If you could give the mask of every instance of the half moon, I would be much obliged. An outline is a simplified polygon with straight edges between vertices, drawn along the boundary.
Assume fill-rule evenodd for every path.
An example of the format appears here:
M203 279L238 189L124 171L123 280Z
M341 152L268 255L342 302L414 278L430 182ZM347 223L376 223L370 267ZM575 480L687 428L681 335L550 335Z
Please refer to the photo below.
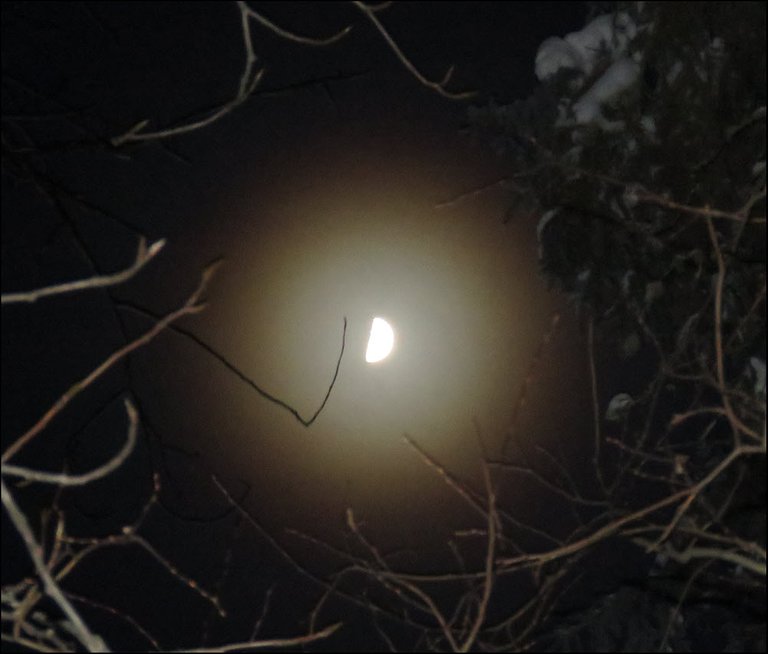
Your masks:
M366 362L371 363L376 363L386 358L392 351L394 344L394 331L387 321L379 317L375 317L372 322L366 353Z

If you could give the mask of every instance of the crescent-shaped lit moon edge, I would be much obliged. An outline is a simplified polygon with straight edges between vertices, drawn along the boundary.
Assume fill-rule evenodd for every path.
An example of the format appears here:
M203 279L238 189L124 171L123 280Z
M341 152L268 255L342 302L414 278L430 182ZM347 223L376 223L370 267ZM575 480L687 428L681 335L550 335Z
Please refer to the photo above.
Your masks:
M379 317L375 317L372 322L365 358L367 363L374 363L384 360L391 352L394 345L394 330L387 321Z

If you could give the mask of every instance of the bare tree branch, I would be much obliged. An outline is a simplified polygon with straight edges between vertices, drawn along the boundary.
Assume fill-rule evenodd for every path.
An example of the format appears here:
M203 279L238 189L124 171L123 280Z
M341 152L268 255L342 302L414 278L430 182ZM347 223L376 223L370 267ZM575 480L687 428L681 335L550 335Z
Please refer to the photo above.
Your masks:
M487 548L485 568L485 577L483 583L483 593L478 607L477 614L469 634L458 651L464 652L470 651L486 619L488 606L492 591L494 579L495 552L497 536L496 529L498 518L496 514L496 497L490 477L489 466L483 461L482 470L488 500L487 543Z
M302 636L262 640L258 641L249 641L218 646L195 649L171 650L180 652L199 653L210 652L219 653L232 652L241 650L292 647L299 646L327 638L336 632L344 623L339 622L331 625L319 631Z
M297 34L284 29L265 17L262 13L258 12L241 0L237 3L244 15L251 17L277 35L285 39L302 45L313 46L326 46L337 42L346 36L352 29L351 25L344 28L336 34L326 38L321 38L309 37Z
M68 405L70 401L119 361L131 353L149 342L171 323L183 316L198 313L204 309L205 305L199 303L206 288L220 261L216 261L203 271L199 285L186 301L182 307L169 314L142 336L124 346L115 352L84 378L71 386L45 413L34 425L10 446L2 455L2 463L6 463L23 447L45 428L54 417Z
M254 73L254 66L257 58L253 50L250 28L248 8L243 2L237 2L241 17L242 32L245 49L245 65L239 81L238 91L234 98L216 109L207 117L193 122L152 132L143 132L144 128L150 123L148 119L142 120L124 133L111 139L110 143L115 147L119 147L127 143L157 140L192 132L207 126L219 120L245 102L259 83L266 71L263 67Z
M124 403L129 419L127 438L123 447L109 461L87 473L76 475L65 473L50 473L8 464L2 464L2 475L22 478L28 481L65 486L75 486L84 485L104 477L121 466L134 449L137 439L138 418L137 411L129 399L125 399Z
M32 303L42 298L88 289L109 287L121 284L129 280L160 252L166 243L165 239L158 240L147 248L146 240L143 236L140 241L135 261L131 266L119 272L107 275L93 277L81 280L57 284L32 291L7 293L1 295L1 304Z
M766 576L766 563L757 561L739 552L713 547L702 547L690 546L681 551L676 549L668 543L658 548L655 542L642 538L633 538L633 542L649 551L655 551L660 552L678 562L685 564L694 559L715 559L725 561L749 570L762 576Z
M435 82L428 79L422 74L404 53L375 14L377 8L373 8L361 1L355 0L353 3L374 26L378 31L394 54L403 65L422 85L449 99L456 100L468 99L474 96L476 92L462 92L456 93L448 91L446 87L454 72L454 66L450 67L441 81Z
M92 633L80 616L62 592L43 559L41 547L37 542L26 517L16 503L4 480L0 480L2 487L2 502L14 526L24 541L26 548L43 583L46 592L59 607L70 622L77 638L89 652L106 652L110 651L105 642L97 635Z

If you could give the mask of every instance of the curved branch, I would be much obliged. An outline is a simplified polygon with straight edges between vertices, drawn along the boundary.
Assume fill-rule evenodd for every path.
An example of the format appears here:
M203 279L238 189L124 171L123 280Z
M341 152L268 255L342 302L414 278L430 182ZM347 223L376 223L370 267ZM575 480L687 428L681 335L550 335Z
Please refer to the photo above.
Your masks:
M137 433L138 413L130 400L126 398L124 402L129 419L129 424L126 442L117 454L104 464L87 473L76 475L72 475L65 473L50 473L13 465L3 464L1 468L3 475L23 478L28 481L66 486L73 486L84 485L108 475L119 467L128 457L134 449L137 439Z
M333 376L322 402L312 415L308 418L303 417L300 412L287 402L273 395L260 386L215 349L191 332L176 325L169 326L170 330L189 339L215 358L239 378L259 394L264 399L282 408L288 412L305 427L311 426L319 416L325 407L337 380L346 344L347 319L345 316L343 320L342 342L340 352L336 364ZM129 303L123 303L119 305L135 312L154 319L159 319L155 314L145 309Z

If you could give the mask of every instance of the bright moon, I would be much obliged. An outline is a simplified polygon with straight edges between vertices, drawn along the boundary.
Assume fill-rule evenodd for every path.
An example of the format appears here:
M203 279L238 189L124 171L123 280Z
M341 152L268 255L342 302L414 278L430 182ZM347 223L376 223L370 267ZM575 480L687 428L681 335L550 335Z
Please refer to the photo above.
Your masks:
M392 350L394 343L394 331L387 321L379 317L375 317L372 322L366 353L366 362L371 363L379 362L387 357Z

